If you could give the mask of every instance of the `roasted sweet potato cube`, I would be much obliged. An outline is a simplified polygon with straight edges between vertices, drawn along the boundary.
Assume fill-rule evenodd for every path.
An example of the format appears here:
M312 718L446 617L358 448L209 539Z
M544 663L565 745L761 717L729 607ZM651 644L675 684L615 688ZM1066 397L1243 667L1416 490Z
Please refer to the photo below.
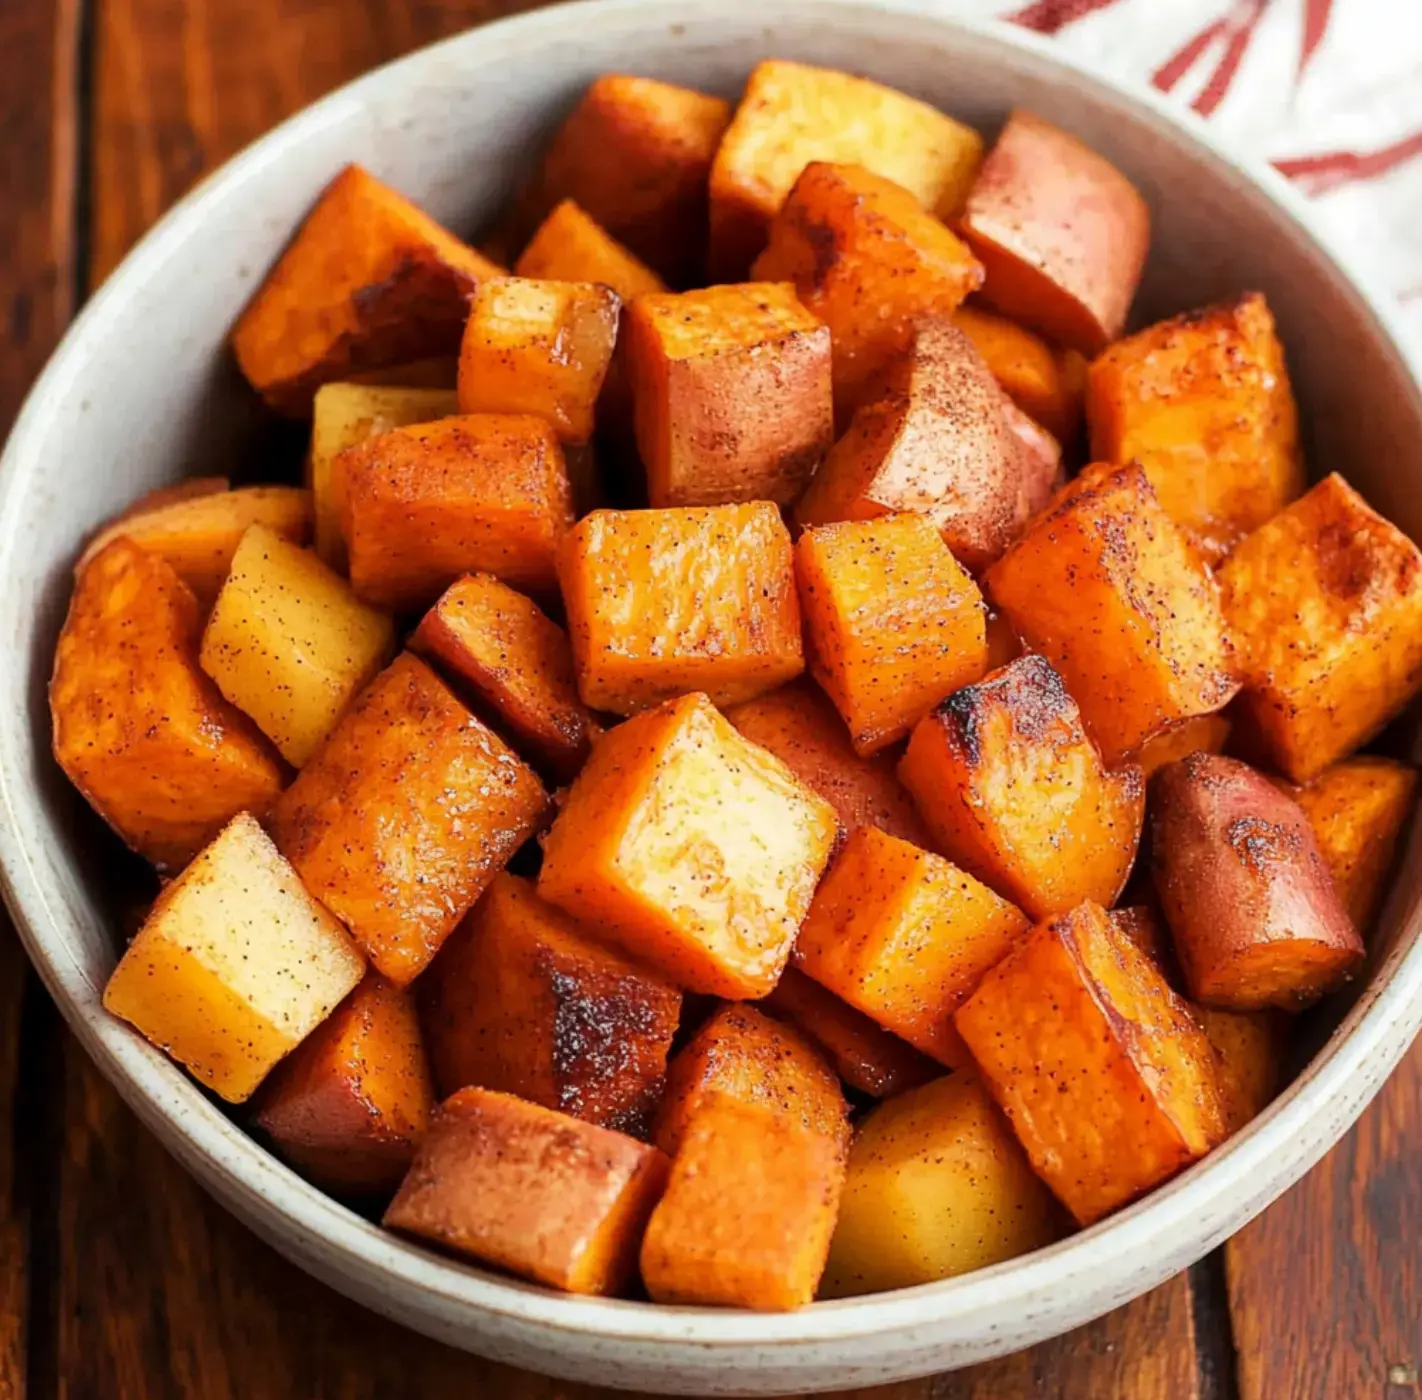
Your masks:
M765 281L636 298L629 309L627 323L627 366L632 388L637 446L647 474L648 500L653 507L711 505L760 500L789 504L798 497L833 440L830 330L800 304L788 282Z
M1015 405L1059 441L1071 437L1076 430L1081 404L1067 378L1061 356L1039 336L1008 319L973 305L960 307L953 315L953 322L968 336L991 373Z
M581 520L567 537L559 555L559 573L582 701L593 709L628 715L697 689L722 706L746 700L800 675L804 665L791 540L778 511L768 502L718 507L636 511L597 511Z
M892 512L915 512L929 518L960 563L977 573L998 557L1021 527L1022 451L1004 416L1005 398L966 336L944 319L928 317L916 324L908 348L888 365L876 394L858 408L848 430L834 445L795 509L801 526L875 517Z
M734 998L764 996L775 985L837 835L835 811L774 756L743 739L702 694L691 694L619 725L600 738L546 838L538 892L595 927L685 989Z
M505 1091L594 1123L645 1138L651 1113L661 1098L670 1045L678 1023L682 997L675 988L590 939L567 915L539 898L531 881L503 873L495 879L420 981L421 1006L440 1096L470 1085Z
M138 498L114 518L113 524L138 518L164 507L230 491L231 483L228 477L209 476L187 478L171 484L153 489ZM95 540L85 552L91 554L97 552Z
M989 604L985 612L985 632L987 652L987 670L992 671L1000 669L1023 654L1022 644L1008 619Z
M1079 711L1048 661L1031 653L948 698L916 726L898 771L933 833L937 850L1036 919L1067 911L1086 898L1111 905L1124 887L1136 854L1144 813L1144 785L1134 764L1108 771L1082 726Z
M795 945L795 965L832 992L920 1050L952 1068L964 1064L967 1055L951 1021L954 1013L989 969L1009 953L1025 934L1030 921L1015 907L947 860L870 827L853 832L819 887Z
M438 1106L410 1171L384 1215L383 1224L527 1278L573 1293L602 1295L618 1292L633 1274L645 1224L667 1181L668 1163L662 1152L627 1136L496 1091L466 1087Z
M543 821L550 802L538 779L497 736L470 713L424 663L406 651L365 690L273 810L271 824L275 840L313 894L341 918L384 977L404 986L422 970L492 877Z
M1024 109L1013 111L972 185L961 220L962 231L987 272L982 298L1002 313L1083 354L1095 355L1121 333L1142 271L1149 240L1149 211L1138 191L1112 164L1070 135Z
M365 962L338 921L310 895L252 816L242 812L162 891L103 991L105 1007L185 1066L201 1082L232 1103L246 1100L277 1062L300 1043L361 980Z
M665 1193L649 1219L640 1258L643 1281L653 1300L660 1303L740 1306L763 1311L787 1311L811 1302L823 1271L844 1179L846 1145L761 1105L747 1103L731 1095L711 1094L691 1122L675 1157Z
M950 315L981 283L983 270L964 243L903 187L861 166L817 162L806 165L770 226L769 242L754 264L753 275L764 280L792 282L803 304L829 326L833 339L835 410L845 422L865 396L866 387L891 359L907 347L914 324L926 314Z
M518 277L601 284L612 289L625 303L642 294L659 294L668 290L662 279L571 199L564 199L550 211L520 256L513 269Z
M1204 563L1161 507L1142 468L1133 465L1091 467L1040 516L985 576L985 589L1029 647L1050 659L1076 700L1087 729L1109 762L1136 752L1150 737L1190 718L1220 710L1238 689L1234 658L1215 585Z
M418 1019L410 994L371 972L340 1006L266 1079L257 1102L256 1121L286 1160L314 1182L339 1194L366 1195L392 1192L406 1173L430 1120L434 1097Z
M481 279L499 274L501 269L454 237L404 197L356 165L350 165L327 188L233 329L231 342L246 378L276 409L298 416L310 413L313 394L324 383L348 378L348 374L456 351L471 294Z
M1346 982L1363 964L1364 946L1339 897L1303 810L1259 773L1236 760L1197 752L1162 769L1152 783L1152 850L1154 880L1191 996L1203 1004L1250 1011L1268 1006L1295 1009Z
M1144 777L1148 780L1163 767L1194 752L1217 753L1223 751L1232 729L1230 721L1219 713L1194 717L1146 742L1136 756Z
M1037 926L1020 948L990 972L957 1014L957 1027L976 1060L991 1094L1006 1113L1034 1168L1082 1226L1090 1224L1140 1196L1210 1151L1226 1133L1212 1046L1154 964L1119 931L1099 905L1087 901L1069 914Z
M1404 533L1373 511L1341 477L1333 473L1241 543L1220 572L1221 597L1244 682L1236 717L1245 741L1295 782L1306 783L1366 742L1422 689L1422 552Z
M1066 480L1060 443L1048 431L1008 399L1003 405L1004 419L1019 448L1020 476L1017 508L1015 512L1013 534L1017 534L1040 511L1046 508Z
M1178 989L1179 983L1178 971L1168 929L1156 903L1151 899L1146 902L1131 904L1111 910L1109 916L1118 929L1163 972L1170 984Z
M837 1079L820 1051L799 1033L746 1004L730 1004L713 1013L675 1057L667 1077L666 1089L654 1128L653 1141L672 1157L678 1153L689 1127L712 1095L724 1095L768 1110L846 1145L849 1133L847 1107Z
M716 276L740 275L764 245L771 222L803 170L814 161L857 164L904 187L927 209L946 219L958 214L981 159L983 144L979 133L913 98L869 80L838 71L782 60L765 60L754 69L710 172L711 265Z
M1304 466L1299 443L1297 413L1282 349L1263 295L1252 292L1231 303L1212 306L1161 322L1111 345L1091 365L1086 386L1092 457L1103 462L1136 461L1144 468L1166 512L1196 538L1211 560L1220 558L1241 538L1266 522L1304 491Z
M552 428L540 418L524 415L483 414L458 416L390 431L342 454L337 469L345 473L345 526L351 583L361 598L395 610L427 606L452 582L465 572L484 571L529 590L553 590L558 546L574 520L571 488L564 457Z
M808 528L796 543L796 576L810 653L810 668L847 723L856 753L869 755L902 738L942 698L984 674L986 663L984 609L978 587L953 557L933 526L920 515L902 514Z
M375 369L351 372L340 382L362 386L411 390L438 390L448 393L456 390L458 359L457 353L452 353L432 356ZM494 265L490 275L503 275L503 269Z
M887 754L862 757L855 753L843 721L819 688L803 679L727 710L726 716L745 738L771 752L789 767L796 777L833 806L846 835L861 826L873 826L920 846L931 845L931 839L908 794L895 775L893 758Z
M1288 1017L1276 1010L1238 1012L1192 1005L1191 1012L1208 1039L1216 1055L1216 1077L1229 1134L1239 1131L1268 1106L1283 1082L1283 1060L1287 1039Z
M80 575L57 646L49 694L54 756L72 783L129 846L162 869L180 869L240 811L265 812L280 792L285 776L282 765L244 715L228 704L198 665L199 611L194 595L163 559L120 537L94 557Z
M535 763L546 768L561 780L571 780L582 764L600 727L578 697L572 650L567 635L529 599L487 574L470 574L453 584L424 618L410 640L411 648L435 662L490 710Z

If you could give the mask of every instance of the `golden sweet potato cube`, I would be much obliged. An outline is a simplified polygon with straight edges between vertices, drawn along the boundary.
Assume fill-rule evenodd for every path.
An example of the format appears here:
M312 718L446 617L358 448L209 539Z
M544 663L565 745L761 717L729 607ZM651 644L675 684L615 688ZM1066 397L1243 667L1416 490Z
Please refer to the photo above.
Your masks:
M810 654L810 669L845 719L856 753L869 755L900 739L945 696L982 676L986 669L984 609L980 592L929 522L920 515L902 514L808 528L796 543L796 574Z
M952 1068L966 1063L966 1053L952 1023L953 1014L987 972L1019 943L1030 925L1021 911L948 861L870 827L853 832L821 883L795 945L795 965L845 1001L920 1050Z
M247 719L227 703L198 665L199 615L195 597L165 561L120 537L95 556L79 577L57 646L49 694L54 756L70 780L127 845L162 869L179 870L240 811L264 813L277 798L285 778L284 768Z
M844 422L865 397L866 387L891 359L907 347L914 324L926 314L950 315L982 281L982 269L965 244L902 186L861 166L817 162L806 165L770 226L769 241L751 269L762 280L791 282L806 308L828 325L833 336L834 408Z
M298 1045L362 979L364 961L339 922L311 896L252 816L240 812L160 895L108 981L103 1005L189 1069L198 1080L230 1102L244 1102L282 1057Z
M347 378L351 373L454 352L458 346L470 295L482 278L498 275L501 269L454 237L407 199L356 165L350 165L331 182L238 321L231 336L238 363L248 380L276 409L297 416L309 414L314 393L324 383Z
M642 1277L651 1298L658 1303L737 1306L764 1311L787 1311L811 1302L823 1271L844 1179L846 1147L832 1138L810 1130L764 1106L746 1103L730 1095L712 1094L689 1126L673 1163L665 1193L649 1219L640 1257Z
M773 58L755 66L710 172L711 265L715 276L740 275L764 245L772 220L806 166L817 161L859 165L904 187L927 209L948 220L959 212L981 161L983 143L979 133L924 103L877 83L842 72Z
M1250 293L1233 301L1174 317L1112 344L1091 364L1086 387L1092 458L1099 461L1137 462L1144 468L1165 511L1197 539L1211 560L1222 558L1240 537L1258 528L1303 492L1305 482L1296 408L1283 353L1263 294Z
M1023 654L1023 646L1006 617L988 604L985 616L985 629L987 653L987 670L994 671L1000 669Z
M1007 1115L1034 1168L1081 1225L1088 1225L1140 1196L1206 1154L1225 1138L1226 1128L1211 1046L1183 1003L1150 960L1119 931L1099 905L1090 902L1035 929L1020 948L990 972L957 1014L957 1027L976 1060L990 1092Z
M490 709L518 744L560 780L570 780L581 766L600 727L578 696L572 650L568 637L535 603L488 574L470 574L452 584L421 622L410 640L410 648L441 666L459 684Z
M1087 898L1110 906L1123 889L1137 852L1144 814L1144 784L1135 764L1109 771L1082 726L1080 712L1051 664L1031 653L948 698L916 726L898 771L933 833L937 850L1036 919L1066 912Z
M1079 476L985 575L985 589L1029 647L1050 659L1076 700L1087 729L1109 762L1137 751L1151 737L1190 718L1220 710L1239 688L1236 665L1216 587L1205 564L1161 506L1142 468L1133 464L1118 468L1102 464Z
M627 356L638 450L647 473L648 500L653 507L711 505L760 500L789 504L799 496L833 439L830 330L802 306L788 282L764 281L637 298L628 310Z
M352 994L265 1080L256 1103L255 1123L271 1138L279 1154L310 1180L339 1194L365 1195L393 1192L408 1169L429 1122L434 1099L419 1023L411 995L370 971Z
M244 536L203 633L199 662L229 701L250 716L293 766L302 767L320 745L348 706L394 651L395 631L390 617L360 602L348 584L312 554L262 526L251 526Z
M463 706L424 663L406 651L366 688L272 812L272 836L313 894L341 918L381 974L400 986L409 983L425 966L487 884L547 816L548 797L533 771Z
M561 547L558 568L582 701L591 708L627 715L693 690L705 691L719 706L739 703L796 677L805 668L791 541L778 510L768 501L719 507L633 511L598 510L578 522Z
M1244 689L1236 708L1239 727L1247 742L1296 783L1306 783L1365 743L1406 705L1422 685L1422 555L1410 538L1376 512L1335 472L1238 545L1219 575L1224 613L1235 642Z
M1058 441L1070 438L1076 430L1081 404L1064 370L1063 359L1043 339L1012 320L970 304L953 312L953 323L967 335L999 385L1020 410L1045 429Z
M1146 742L1137 755L1137 761L1146 780L1169 764L1194 752L1217 754L1223 751L1232 729L1231 722L1219 713L1194 717Z
M640 295L664 293L668 290L662 279L571 199L564 199L547 214L513 268L517 277L601 284L612 289L625 303Z
M634 1272L645 1223L667 1180L668 1163L662 1152L626 1136L496 1091L466 1087L438 1106L414 1163L382 1220L385 1226L432 1241L438 1245L521 1276L573 1293L602 1295L618 1292Z
M1189 1009L1216 1054L1216 1076L1228 1133L1238 1132L1267 1107L1283 1083L1289 1016L1275 1009L1237 1012L1191 1004Z
M572 494L564 456L552 428L540 418L524 415L463 415L390 431L342 454L338 469L346 475L345 527L351 583L362 599L395 610L428 606L452 582L466 572L487 571L516 586L550 592L555 583L557 547L574 520Z
M344 472L336 470L340 453L391 430L456 415L459 411L457 395L452 389L376 386L344 382L323 385L314 396L308 476L314 511L314 544L320 558L339 572L346 572L347 560L344 527L346 493Z
M941 318L926 317L915 326L907 349L889 364L874 395L858 408L848 430L834 445L797 506L795 516L802 526L872 518L894 512L922 513L939 531L957 560L976 573L995 560L1021 529L1022 450L1005 417L1005 398L965 334Z
M837 824L833 807L800 783L780 760L744 740L702 694L691 694L619 725L600 738L546 838L538 892L579 919L601 929L630 953L685 989L733 998L764 996L775 985L835 841Z
M153 489L141 496L114 518L112 525L144 516L163 507L230 491L231 483L228 477L210 476L186 478L171 484ZM95 539L85 552L90 555L96 552L99 540Z
M531 881L504 873L497 876L420 981L421 1009L441 1097L470 1085L500 1090L597 1124L644 1137L663 1088L669 1049L679 1021L682 995L673 987L592 940L566 914L539 898Z

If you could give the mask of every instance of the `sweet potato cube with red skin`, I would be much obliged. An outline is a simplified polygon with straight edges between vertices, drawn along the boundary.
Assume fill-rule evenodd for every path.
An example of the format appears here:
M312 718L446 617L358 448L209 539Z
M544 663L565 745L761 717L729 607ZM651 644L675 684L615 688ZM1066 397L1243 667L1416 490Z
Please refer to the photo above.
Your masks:
M570 532L559 555L559 574L582 700L591 709L629 715L691 691L705 691L717 705L735 705L794 678L804 670L800 612L795 585L791 539L778 510L768 502L706 508L592 512Z
M902 738L942 698L984 674L986 667L984 608L977 586L955 559L931 524L919 515L903 514L807 528L796 544L796 575L810 653L810 669L848 724L855 752L867 756Z
M1024 526L1031 518L1050 504L1054 495L1066 481L1061 446L1051 434L1008 399L1003 405L1003 414L1011 435L1016 439L1020 462L1020 478L1018 502L1015 518L1018 527Z
M1136 752L1149 738L1186 720L1221 709L1240 687L1215 581L1189 541L1161 507L1143 470L1134 463L1120 468L1102 464L1081 474L984 576L985 589L1029 647L1050 659L1075 698L1087 729L1109 763Z
M997 558L1019 531L1023 470L1020 444L1007 423L1004 397L968 338L944 319L928 317L917 323L908 348L888 365L876 391L858 408L847 432L834 445L795 510L801 526L874 518L899 511L922 514L936 527L957 560L976 573Z
M651 1140L673 1157L678 1153L689 1127L712 1095L728 1096L748 1104L764 1107L817 1133L848 1145L848 1111L838 1080L821 1052L799 1032L770 1018L753 1006L737 1003L723 1006L711 1015L673 1059Z
M627 315L627 368L632 388L637 446L647 474L648 501L653 507L708 506L759 500L789 504L799 496L833 440L830 329L802 306L788 282L765 281L635 298Z
M1031 653L948 698L916 726L898 770L934 836L936 849L1036 919L1067 911L1086 898L1112 905L1124 886L1137 852L1144 813L1144 785L1134 764L1109 771L1083 729L1078 709L1048 661Z
M686 990L733 998L763 997L775 985L837 836L835 811L771 754L744 740L703 694L691 694L619 725L600 738L546 838L538 892Z
M952 314L953 323L969 337L995 379L1016 407L1057 441L1073 436L1079 424L1081 408L1079 388L1060 352L1055 352L1047 342L1018 323L974 305L964 305Z
M571 645L565 632L546 616L534 602L488 574L471 574L453 583L422 621L409 641L410 648L431 660L490 710L532 760L562 780L570 780L580 768L600 727L578 697Z
M549 212L516 262L514 270L517 277L555 279L574 282L599 283L612 289L625 303L640 295L663 293L669 289L660 277L615 238L572 199L564 199Z
M862 826L873 826L920 846L929 846L932 840L909 795L894 773L894 759L886 753L865 757L855 753L842 720L822 691L804 678L725 711L726 717L746 739L768 750L786 764L803 784L815 791L835 809L845 835Z
M1194 717L1146 742L1137 755L1137 760L1147 781L1163 767L1194 752L1219 753L1223 751L1232 730L1231 722L1220 713Z
M982 268L964 243L903 187L858 165L807 164L771 224L768 245L755 262L752 275L763 280L792 282L803 305L828 325L833 336L835 409L841 421L847 421L873 379L892 358L907 347L914 324L926 314L951 315L982 280Z
M371 683L274 808L271 823L274 839L312 893L345 923L380 973L398 985L407 985L426 965L490 880L543 821L551 804L537 776L490 730L470 713L424 663L406 651Z
M712 1094L689 1126L672 1166L666 1190L648 1222L640 1258L643 1281L653 1300L658 1303L737 1306L763 1311L791 1310L811 1302L824 1268L844 1181L847 1144L813 1131L765 1106L746 1103L731 1095Z
M454 237L407 199L356 165L350 165L327 188L234 327L231 340L244 375L272 406L296 417L309 414L314 391L324 383L347 378L353 373L456 352L468 309L468 299L482 279L500 274L501 269Z
M247 718L227 702L197 664L202 623L196 598L168 563L120 536L93 558L79 577L57 646L49 693L54 756L69 779L126 844L163 870L179 870L240 811L264 814L280 793L286 774L282 764Z
M1121 334L1143 267L1150 237L1150 212L1138 191L1113 165L1069 134L1025 110L1014 110L981 167L968 199L959 227L987 272L981 296L993 308L1061 344L1091 357Z
M1238 545L1219 574L1223 609L1236 645L1245 688L1234 711L1241 739L1294 782L1306 783L1368 741L1422 689L1422 552L1403 532L1374 511L1338 474L1332 474Z
M1223 1140L1226 1130L1213 1052L1204 1034L1150 959L1119 931L1101 907L1088 901L1068 914L1037 926L1021 946L988 974L955 1019L991 1093L1007 1115L1034 1168L1082 1226L1094 1223L1192 1164Z
M1268 1106L1283 1083L1289 1017L1278 1010L1239 1012L1193 1005L1189 1009L1215 1051L1217 1080L1229 1134L1237 1133Z
M1191 996L1203 1004L1244 1011L1271 1006L1294 1010L1345 983L1364 963L1364 946L1341 901L1303 810L1259 773L1237 760L1198 752L1163 769L1152 782L1152 849L1154 880Z
M888 1098L941 1076L941 1066L791 966L786 969L775 989L760 1005L770 1015L795 1028L823 1054L843 1082L863 1094L875 1098Z
M1019 943L1031 925L1021 911L945 859L871 828L860 828L849 839L819 887L795 946L795 965L844 1000L920 1050L951 1067L961 1067L968 1057L952 1023L953 1014L987 972Z
M665 1187L669 1165L663 1153L630 1137L499 1092L473 1087L461 1090L438 1106L414 1163L383 1218L384 1225L518 1275L575 1294L607 1295L619 1292L632 1276L646 1221Z
M365 1195L393 1192L408 1169L429 1122L435 1100L417 1014L410 994L371 972L340 1006L270 1075L260 1091L255 1122L272 1139L280 1155L317 1184L338 1194Z
M567 915L539 898L531 881L505 873L498 875L419 982L421 1006L439 1091L443 1097L470 1084L500 1090L597 1124L644 1138L651 1113L661 1097L669 1049L680 1015L681 995L675 988L591 940Z

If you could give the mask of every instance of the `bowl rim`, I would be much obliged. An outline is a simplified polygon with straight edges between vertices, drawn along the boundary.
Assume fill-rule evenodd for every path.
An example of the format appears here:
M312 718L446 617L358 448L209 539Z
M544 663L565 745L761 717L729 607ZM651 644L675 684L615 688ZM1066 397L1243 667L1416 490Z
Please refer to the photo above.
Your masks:
M28 954L84 1049L139 1116L200 1181L249 1218L278 1209L298 1254L315 1239L361 1277L389 1276L465 1310L508 1317L552 1331L612 1341L726 1347L842 1341L948 1321L963 1327L1091 1283L1105 1265L1127 1256L1163 1255L1212 1200L1243 1198L1251 1217L1313 1165L1356 1118L1422 1024L1422 907L1413 910L1392 951L1329 1040L1267 1110L1208 1158L1130 1207L1048 1248L959 1278L855 1298L820 1302L794 1313L766 1314L581 1297L522 1283L443 1256L374 1225L304 1181L209 1101L184 1072L101 1008L99 988L65 948L60 927L75 920L38 873L22 759L0 735L0 889ZM465 44L524 49L571 22L646 24L659 11L674 24L678 0L574 0L467 30L374 69L294 114L202 179L150 229L75 317L25 400L0 459L0 578L17 568L19 503L33 483L32 463L52 415L64 411L95 331L121 315L131 287L163 263L171 248L203 233L206 204L219 192L256 179L305 133ZM1300 195L1272 168L1231 155L1202 121L1143 85L1098 74L1044 37L1013 25L948 14L940 0L785 0L829 23L855 12L927 18L952 34L1006 46L1058 68L1213 167L1223 182L1262 197L1294 225L1301 245L1357 302L1383 350L1394 356L1422 420L1418 373L1388 298L1342 255ZM722 0L720 13L764 18L759 0ZM1341 1104L1344 1114L1317 1137L1305 1131ZM1198 1258L1228 1233L1218 1227L1196 1239ZM34 685L27 661L15 673Z

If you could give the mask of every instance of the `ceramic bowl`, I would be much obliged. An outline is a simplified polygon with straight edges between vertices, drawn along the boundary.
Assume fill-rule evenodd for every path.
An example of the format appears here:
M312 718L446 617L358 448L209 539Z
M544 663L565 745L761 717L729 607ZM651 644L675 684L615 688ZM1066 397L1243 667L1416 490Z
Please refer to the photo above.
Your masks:
M31 956L76 1035L140 1117L215 1196L284 1254L352 1298L434 1337L503 1361L596 1383L677 1393L778 1394L871 1384L962 1366L1033 1343L1115 1308L1205 1254L1298 1179L1347 1128L1403 1053L1422 1019L1422 944L1417 937L1422 853L1414 839L1401 863L1369 979L1348 1013L1289 1090L1239 1137L1149 1198L1052 1248L958 1280L771 1316L567 1297L468 1267L385 1233L308 1185L269 1155L175 1067L101 1010L99 996L120 942L110 878L116 854L51 760L45 686L76 556L89 531L142 492L186 474L219 472L259 451L249 395L233 373L224 340L233 319L323 185L346 161L360 160L459 231L475 232L500 206L551 127L594 74L616 68L734 94L757 59L781 55L867 73L992 131L1012 104L1025 103L1117 161L1151 200L1156 234L1136 316L1144 320L1252 287L1268 293L1289 351L1314 471L1338 469L1415 537L1422 536L1422 399L1381 307L1327 249L1298 198L1271 172L1245 169L1152 96L1094 78L1024 31L950 21L930 3L835 0L605 0L550 10L469 32L374 73L289 120L196 189L129 256L75 323L30 396L0 466L0 596L7 598L0 666L0 858L7 900Z

